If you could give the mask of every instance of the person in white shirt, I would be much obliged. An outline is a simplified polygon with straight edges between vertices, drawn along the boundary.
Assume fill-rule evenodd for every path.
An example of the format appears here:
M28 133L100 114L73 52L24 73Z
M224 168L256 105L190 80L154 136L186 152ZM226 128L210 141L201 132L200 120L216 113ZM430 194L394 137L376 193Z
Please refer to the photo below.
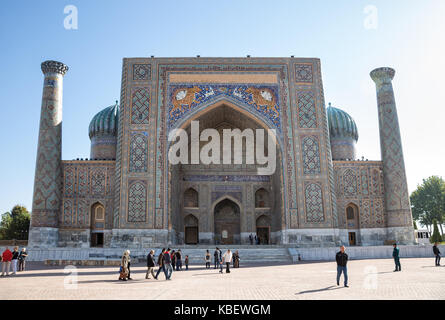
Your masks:
M230 273L230 264L232 260L232 253L229 248L224 254L222 258L224 264L225 263L226 265L226 273Z

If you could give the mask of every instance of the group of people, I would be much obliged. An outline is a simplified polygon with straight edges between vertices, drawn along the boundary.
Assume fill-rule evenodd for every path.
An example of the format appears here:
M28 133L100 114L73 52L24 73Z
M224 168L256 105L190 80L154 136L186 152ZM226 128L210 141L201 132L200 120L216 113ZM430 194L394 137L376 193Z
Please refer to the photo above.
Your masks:
M256 235L253 236L251 233L249 236L249 238L250 244L253 245L253 244L258 245L262 242L261 241L260 237L256 237L258 236ZM266 244L267 243L267 239L265 239Z
M166 280L171 280L171 278L173 271L182 271L183 260L183 256L181 250L174 251L169 248L163 248L156 261L155 262L154 250L150 251L147 256L147 270L145 278L150 280L150 273L154 279L158 280L159 273L163 270ZM131 258L130 257L130 250L126 250L123 254L121 261L119 280L127 281L128 280L132 280L131 276L130 265ZM185 269L188 270L189 262L189 258L186 254L184 258ZM154 269L157 264L159 267L157 272L155 275Z
M348 288L348 279L347 268L348 256L345 252L345 246L341 246L340 251L336 254L337 270L337 285L340 285L340 278L342 273L344 276L344 286ZM394 272L401 272L400 254L400 250L398 247L397 243L393 243L393 251L392 256L394 260L395 266ZM440 266L441 253L438 246L439 242L436 242L433 247L433 253L435 256L435 266Z
M17 271L25 271L25 262L28 255L25 247L19 252L19 247L15 246L12 253L7 246L4 252L1 254L2 270L1 276L9 276L9 272L12 271L12 275L16 275Z
M169 248L163 248L156 259L154 250L150 250L147 256L147 269L145 279L150 279L150 275L157 280L160 273L163 272L166 280L171 280L171 278L173 271L182 271L183 254L180 249L176 251ZM230 265L233 261L233 268L239 268L240 257L238 251L233 254L229 248L223 255L219 248L216 248L214 254L215 269L219 268L222 274L224 264L226 268L226 273L230 273ZM131 265L130 250L126 250L123 254L121 260L119 274L119 280L127 281L128 280L132 280L130 266ZM204 257L206 269L210 269L211 261L211 256L209 250L206 250L205 259ZM189 256L185 255L184 260L185 270L188 270L189 262ZM155 274L155 269L156 265L159 267Z

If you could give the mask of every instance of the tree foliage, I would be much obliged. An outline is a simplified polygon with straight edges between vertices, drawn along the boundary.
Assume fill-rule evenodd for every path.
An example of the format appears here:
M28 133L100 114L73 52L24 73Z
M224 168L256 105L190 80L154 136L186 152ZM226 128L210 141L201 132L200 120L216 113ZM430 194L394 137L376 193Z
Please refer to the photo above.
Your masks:
M424 180L422 184L418 186L416 190L411 194L410 198L414 220L418 220L423 225L431 227L433 224L433 220L436 219L441 229L445 219L445 181L440 177L436 176L432 176Z
M439 242L439 244L442 240L441 233L440 235L437 223L437 221L435 218L433 221L433 233L431 237L430 238L430 242L432 243Z
M25 206L15 205L10 212L7 212L2 215L2 219L0 223L0 239L5 240L10 240L14 239L19 240L27 240L30 222L30 214Z

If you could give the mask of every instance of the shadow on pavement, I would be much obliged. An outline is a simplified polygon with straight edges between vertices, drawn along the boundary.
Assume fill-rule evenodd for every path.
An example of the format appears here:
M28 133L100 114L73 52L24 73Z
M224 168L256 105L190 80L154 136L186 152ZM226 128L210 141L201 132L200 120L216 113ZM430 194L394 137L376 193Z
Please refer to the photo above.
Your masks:
M312 290L302 291L298 293L296 293L296 295L299 294L313 293L318 292L326 291L330 291L338 289L340 289L343 287L334 286L330 286L325 288Z

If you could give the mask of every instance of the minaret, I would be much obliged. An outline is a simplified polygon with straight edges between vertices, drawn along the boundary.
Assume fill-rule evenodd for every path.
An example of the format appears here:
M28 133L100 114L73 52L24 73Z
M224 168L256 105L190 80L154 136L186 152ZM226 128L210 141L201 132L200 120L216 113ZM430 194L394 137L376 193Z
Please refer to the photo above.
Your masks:
M412 215L410 205L401 140L400 130L399 125L392 83L396 70L386 67L374 69L370 74L371 78L376 84L380 136L381 154L383 166L385 201L385 205L387 220L387 240L392 240L402 244L414 243L414 235Z
M58 221L61 207L62 189L62 175L61 160L62 138L62 103L63 77L69 68L62 63L55 61L46 61L41 64L41 68L44 75L44 79L40 120L39 135L35 175L31 221L29 236L30 247L38 248L53 247L57 246L58 236Z

